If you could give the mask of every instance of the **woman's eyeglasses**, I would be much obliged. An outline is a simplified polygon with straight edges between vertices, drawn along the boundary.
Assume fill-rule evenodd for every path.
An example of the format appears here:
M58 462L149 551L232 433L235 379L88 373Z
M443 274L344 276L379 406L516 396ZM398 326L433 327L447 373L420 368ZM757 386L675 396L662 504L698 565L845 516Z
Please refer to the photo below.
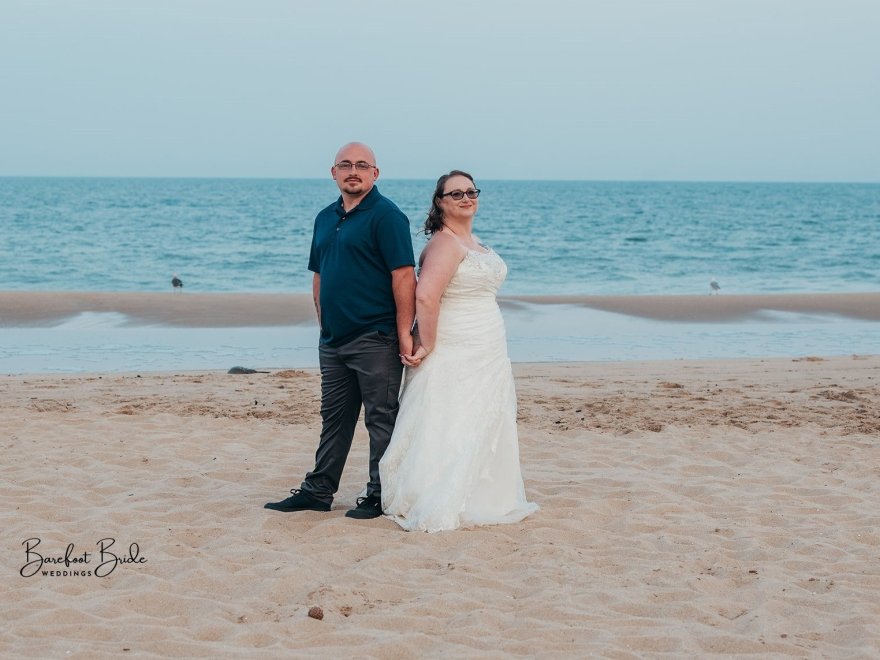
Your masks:
M444 197L449 196L456 201L460 201L466 195L470 199L477 199L480 193L480 189L471 189L464 191L456 190L439 195L440 198Z

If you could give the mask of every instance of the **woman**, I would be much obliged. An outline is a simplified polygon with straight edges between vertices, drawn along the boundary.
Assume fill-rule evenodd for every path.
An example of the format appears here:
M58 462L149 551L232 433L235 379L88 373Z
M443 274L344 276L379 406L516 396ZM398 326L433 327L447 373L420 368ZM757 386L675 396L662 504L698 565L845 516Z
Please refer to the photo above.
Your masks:
M480 192L470 175L457 169L439 178L424 231L432 237L421 255L416 298L417 341L413 354L401 356L407 366L394 433L380 465L383 512L405 529L434 532L464 526L519 521L539 507L526 501L520 468L516 421L516 398L503 321L495 296L506 275L506 266L499 256L479 242L472 230Z

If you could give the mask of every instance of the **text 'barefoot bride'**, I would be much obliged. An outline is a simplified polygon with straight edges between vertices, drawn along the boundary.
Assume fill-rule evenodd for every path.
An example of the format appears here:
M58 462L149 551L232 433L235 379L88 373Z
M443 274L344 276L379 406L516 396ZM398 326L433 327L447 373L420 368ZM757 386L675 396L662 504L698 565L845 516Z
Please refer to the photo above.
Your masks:
M406 370L397 420L388 449L380 463L383 512L405 529L433 532L467 526L520 521L539 507L527 501L520 469L516 417L516 397L510 361L507 354L505 327L495 296L507 273L506 265L495 252L481 244L472 232L479 193L470 174L456 170L439 178L424 231L432 237L421 255L416 297L417 336L412 354L402 355Z

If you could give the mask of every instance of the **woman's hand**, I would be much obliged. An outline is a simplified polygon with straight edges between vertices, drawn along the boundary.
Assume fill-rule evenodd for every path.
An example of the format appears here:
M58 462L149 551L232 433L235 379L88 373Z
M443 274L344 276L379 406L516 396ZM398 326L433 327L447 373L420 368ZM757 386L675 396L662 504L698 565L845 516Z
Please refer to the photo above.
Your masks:
M430 349L420 344L416 344L412 354L407 355L403 354L400 356L403 364L409 367L418 367L431 351Z

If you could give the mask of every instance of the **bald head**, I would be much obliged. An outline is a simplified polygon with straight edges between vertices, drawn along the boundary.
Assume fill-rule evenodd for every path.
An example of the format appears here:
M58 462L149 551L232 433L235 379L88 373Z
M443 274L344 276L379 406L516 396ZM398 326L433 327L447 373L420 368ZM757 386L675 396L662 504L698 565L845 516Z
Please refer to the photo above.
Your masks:
M361 142L351 142L344 145L338 150L334 164L344 160L348 160L355 163L359 160L364 160L374 165L376 164L376 160L375 155L369 146Z

